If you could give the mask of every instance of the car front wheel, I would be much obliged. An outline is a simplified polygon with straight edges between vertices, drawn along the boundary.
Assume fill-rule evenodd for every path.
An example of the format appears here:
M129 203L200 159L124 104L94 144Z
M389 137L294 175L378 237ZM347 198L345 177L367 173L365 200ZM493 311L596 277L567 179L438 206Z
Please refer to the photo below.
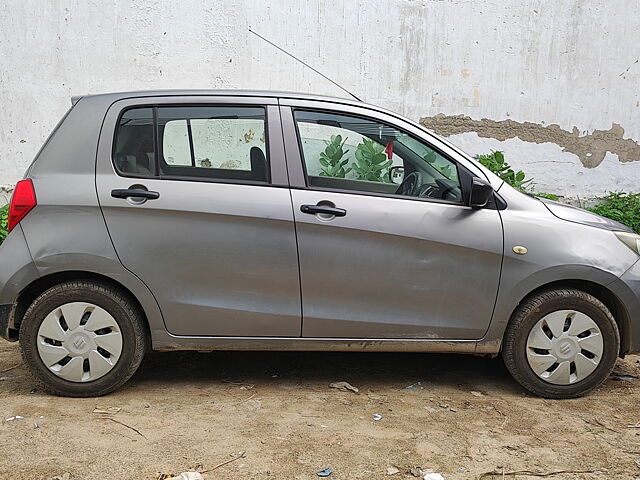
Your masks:
M502 353L505 364L515 379L528 390L542 397L559 399L579 397L599 386L608 376L614 367L620 346L619 332L613 316L604 304L591 295L577 289L558 289L539 293L523 301L513 315L505 334Z
M20 326L20 341L24 361L44 389L57 395L77 397L88 397L104 395L121 386L135 373L143 358L147 343L146 331L140 309L130 297L112 286L98 281L83 280L62 283L52 287L40 295L27 310Z

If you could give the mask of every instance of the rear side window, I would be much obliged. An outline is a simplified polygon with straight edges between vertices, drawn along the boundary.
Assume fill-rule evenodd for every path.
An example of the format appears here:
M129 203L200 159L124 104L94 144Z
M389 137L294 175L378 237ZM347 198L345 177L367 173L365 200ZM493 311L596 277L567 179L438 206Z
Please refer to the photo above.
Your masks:
M268 182L268 168L265 127L265 112L263 108L247 107L197 106L193 107L158 107L158 130L160 153L160 172L162 176L195 177Z
M127 175L156 176L156 169L154 139L153 108L136 108L125 111L122 115L118 124L116 135L114 161L118 172Z
M154 176L183 179L195 178L261 182L269 182L269 168L267 152L265 109L260 107L226 106L165 106L128 109L123 113L118 124L114 149L114 160L117 171L126 176Z

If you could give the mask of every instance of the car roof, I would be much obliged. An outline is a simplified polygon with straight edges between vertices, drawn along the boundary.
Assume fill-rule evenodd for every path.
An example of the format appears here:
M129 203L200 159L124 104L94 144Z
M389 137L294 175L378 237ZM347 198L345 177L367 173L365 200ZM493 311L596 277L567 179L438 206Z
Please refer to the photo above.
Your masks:
M71 97L72 105L82 98L88 98L111 97L114 101L120 99L135 97L176 96L183 96L187 95L194 96L202 95L213 96L236 96L278 98L324 101L343 103L355 105L367 105L360 101L343 97L284 91L229 89L220 90L218 89L168 89L164 90L145 90L94 94L80 95Z
M424 127L411 120L383 107L344 97L285 91L230 89L167 89L165 90L146 90L80 95L71 97L71 102L73 106L81 99L92 101L113 103L120 100L133 98L150 97L183 96L238 96L262 98L287 99L325 102L365 108L392 116L411 123L424 130Z

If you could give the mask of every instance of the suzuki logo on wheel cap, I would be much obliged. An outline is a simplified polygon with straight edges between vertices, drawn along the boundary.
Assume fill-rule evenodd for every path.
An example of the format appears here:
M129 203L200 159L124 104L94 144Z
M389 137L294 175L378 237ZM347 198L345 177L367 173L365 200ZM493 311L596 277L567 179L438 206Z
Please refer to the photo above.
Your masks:
M73 343L74 346L79 349L83 348L86 344L86 342L83 337L78 337Z
M564 355L566 355L570 353L571 351L571 346L569 342L565 342L561 344L560 348L560 352Z

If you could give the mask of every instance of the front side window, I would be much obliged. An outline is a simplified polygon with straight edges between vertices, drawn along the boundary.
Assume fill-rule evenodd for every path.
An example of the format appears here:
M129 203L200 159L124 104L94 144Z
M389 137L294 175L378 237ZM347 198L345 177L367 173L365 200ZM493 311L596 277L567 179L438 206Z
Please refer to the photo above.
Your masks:
M309 186L360 192L379 193L457 202L462 202L462 192L458 176L457 165L423 142L393 127L372 120L338 114L304 111L295 111L295 118Z

